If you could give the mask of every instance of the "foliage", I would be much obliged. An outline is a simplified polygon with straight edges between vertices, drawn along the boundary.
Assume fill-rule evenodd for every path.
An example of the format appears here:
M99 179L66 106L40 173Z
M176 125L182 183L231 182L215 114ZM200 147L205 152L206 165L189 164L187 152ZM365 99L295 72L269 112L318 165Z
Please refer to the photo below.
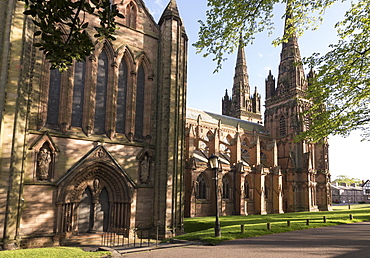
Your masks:
M285 4L287 0L208 0L208 9L206 13L206 21L199 21L201 26L198 34L200 38L194 44L198 53L205 51L204 56L212 55L216 56L212 59L218 63L215 72L222 68L223 56L226 53L231 53L235 51L239 45L240 36L243 40L242 45L247 45L253 42L256 33L267 30L270 35L274 29L273 12L276 4L280 3ZM299 36L306 30L310 28L315 29L322 20L322 15L328 7L338 0L323 0L319 1L303 0L288 0L288 7L284 17L288 16L287 23L287 32L284 36L273 41L275 45L287 40L294 32Z
M45 248L23 249L17 250L1 251L0 257L6 258L4 257L14 258L33 257L37 258L38 257L42 258L51 257L63 257L80 258L87 257L85 258L96 257L109 257L112 253L107 251L89 252L84 252L81 248L73 247L53 247L51 248Z
M329 135L329 134L347 136L352 130L362 130L363 139L370 140L370 61L370 1L365 0L352 4L350 9L346 12L344 20L335 24L338 31L339 40L337 44L330 45L331 50L323 56L316 54L304 60L312 67L317 67L317 74L314 81L309 86L308 97L314 100L314 105L304 114L312 119L313 124L309 130L301 135L302 138L310 139L315 142Z
M338 43L330 45L331 49L328 53L321 55L317 53L303 61L317 71L317 75L310 83L307 97L316 101L313 105L304 115L308 116L313 123L309 130L300 135L299 140L304 139L317 142L331 134L346 136L353 130L359 129L363 131L363 138L370 136L370 40L370 0L355 0L347 12L343 21L339 21L336 25L339 38ZM240 36L242 40L242 47L252 43L256 33L267 30L270 34L274 28L274 24L272 20L274 8L279 3L288 5L284 16L286 20L286 28L284 36L273 41L275 45L284 42L295 33L298 37L307 29L316 29L323 19L323 15L326 9L336 2L342 2L346 0L320 0L316 1L304 0L208 0L208 9L206 13L206 21L200 21L199 40L194 44L198 53L203 52L204 57L212 55L217 63L216 72L222 67L224 53L231 53L238 47Z
M338 175L334 181L332 182L336 182L340 184L342 183L351 184L353 183L360 184L363 182L360 179L356 178L350 178L346 175Z
M80 61L92 53L94 46L86 30L88 29L89 23L85 20L86 14L95 15L100 19L100 27L95 27L96 33L94 37L100 40L104 38L111 40L115 40L114 33L118 28L115 21L115 17L124 17L119 12L116 4L112 5L109 0L93 0L89 1L83 0L76 1L54 0L45 1L33 0L24 0L26 7L25 15L31 16L36 28L35 36L41 36L39 42L33 44L46 54L46 58L51 62L52 68L58 68L61 70L65 70L72 64L73 60Z
M207 217L187 218L183 221L186 234L176 237L177 239L192 240L198 240L210 244L216 244L223 241L249 237L253 237L276 233L286 232L305 229L343 224L367 221L370 219L370 204L364 204L360 205L351 205L350 211L347 206L334 206L335 211L319 212L307 212L261 215L239 216L220 216L221 232L221 238L214 237L214 229L215 217ZM245 225L245 233L241 233L241 225ZM267 223L271 223L271 230L267 230ZM353 220L350 220L349 214L353 214ZM309 225L305 225L308 218L310 221ZM323 220L323 216L326 216L326 224ZM287 226L288 219L290 222L290 227Z

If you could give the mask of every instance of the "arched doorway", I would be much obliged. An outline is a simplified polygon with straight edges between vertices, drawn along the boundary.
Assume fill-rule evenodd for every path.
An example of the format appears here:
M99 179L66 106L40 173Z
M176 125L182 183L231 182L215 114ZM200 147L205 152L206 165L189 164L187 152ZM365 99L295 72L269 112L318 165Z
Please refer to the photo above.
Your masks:
M58 190L58 204L57 211L60 215L57 222L57 230L60 234L69 232L74 234L83 233L91 233L121 230L130 226L131 206L133 191L133 187L127 178L123 171L105 163L91 163L69 173L60 184Z

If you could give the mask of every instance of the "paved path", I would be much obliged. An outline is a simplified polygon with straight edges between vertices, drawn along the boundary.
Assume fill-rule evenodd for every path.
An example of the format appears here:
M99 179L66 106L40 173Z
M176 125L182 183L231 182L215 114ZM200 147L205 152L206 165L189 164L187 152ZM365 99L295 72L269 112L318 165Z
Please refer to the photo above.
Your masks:
M190 258L203 257L210 258L233 257L231 258L244 257L264 258L267 257L279 258L318 257L351 257L355 258L366 257L370 257L370 222L365 222L361 223L357 223L304 230L276 234L258 237L235 240L225 242L216 246L191 245L187 246L174 248L156 249L145 252L125 254L128 258L142 257L140 258L157 257L164 258L168 257L175 258Z

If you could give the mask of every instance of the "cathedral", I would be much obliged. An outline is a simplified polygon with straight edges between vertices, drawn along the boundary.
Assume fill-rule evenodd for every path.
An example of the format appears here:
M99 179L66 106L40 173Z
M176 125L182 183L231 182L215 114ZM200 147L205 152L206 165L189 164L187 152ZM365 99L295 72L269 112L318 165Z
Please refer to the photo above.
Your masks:
M95 41L92 30L87 29L95 46L94 52L83 61L74 63L66 72L51 69L42 52L32 46L39 39L34 36L35 27L31 20L23 15L24 5L16 0L0 1L0 167L0 244L3 249L31 246L58 245L73 235L126 230L127 238L133 235L137 226L156 229L161 239L183 233L183 217L215 215L215 201L219 200L221 215L240 215L327 210L331 209L327 143L315 144L294 141L294 136L307 129L310 122L299 115L312 103L303 96L309 82L302 67L294 65L300 60L297 38L293 37L283 45L277 82L270 72L266 80L266 96L264 122L261 113L261 95L255 90L251 93L248 79L247 66L243 47L238 50L232 95L225 94L222 100L222 115L186 108L187 66L188 38L175 0L170 0L158 22L154 20L142 0L113 1L125 18L118 18L119 29L115 41ZM217 155L222 165L217 172L219 180L215 182L213 172L208 165L208 159L211 154ZM92 26L97 22L95 15L86 15Z
M330 176L328 165L328 143L324 142L314 144L303 141L295 142L295 136L308 129L310 121L300 114L311 105L311 101L304 97L310 80L315 75L312 71L305 77L303 65L298 65L301 60L297 38L293 35L282 47L277 81L270 71L265 82L265 109L263 122L261 111L261 97L256 88L251 92L244 49L239 47L237 57L232 93L229 97L227 90L222 100L222 115L187 108L186 133L185 196L185 217L215 215L215 201L219 202L219 212L223 215L235 215L264 214L305 211L324 211L331 210L331 199ZM217 177L208 165L208 157L212 154L218 156L221 164ZM215 178L219 179L214 183Z

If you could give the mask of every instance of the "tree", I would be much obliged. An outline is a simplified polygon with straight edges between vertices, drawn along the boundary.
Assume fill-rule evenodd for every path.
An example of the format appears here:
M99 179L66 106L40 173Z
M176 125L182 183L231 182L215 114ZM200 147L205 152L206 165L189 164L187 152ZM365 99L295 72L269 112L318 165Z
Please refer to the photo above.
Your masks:
M359 129L363 131L363 138L370 136L370 41L370 0L359 0L353 2L347 11L344 20L337 23L335 27L339 37L339 42L330 46L331 50L327 53L322 55L316 53L302 61L316 71L316 76L310 83L307 97L314 101L312 107L303 114L311 119L312 124L309 130L301 134L298 138L317 142L331 134L346 136L353 130ZM222 68L223 54L232 52L238 47L240 36L244 39L241 45L245 46L253 42L256 33L266 30L270 33L275 28L272 20L274 8L278 3L285 3L287 7L284 17L288 17L286 24L286 32L283 37L272 40L275 45L284 42L295 33L298 37L308 29L316 29L322 21L322 15L334 2L342 2L342 0L242 0L208 0L209 9L206 14L206 22L200 21L201 26L198 40L194 45L199 53L204 52L204 56L214 55L214 59L217 63L216 71Z
M356 178L351 178L346 175L338 175L334 181L332 182L337 182L338 184L345 183L349 185L355 183L359 185L363 183L362 182L360 179Z
M114 33L118 28L115 21L115 17L124 17L119 12L116 4L111 4L109 0L93 0L89 1L85 0L72 1L58 0L38 1L40 0L24 0L26 8L24 14L32 17L32 20L36 27L35 36L40 36L39 42L33 44L44 52L51 64L51 68L58 68L61 70L66 70L72 64L73 60L81 61L92 53L94 46L87 32L89 23L85 21L85 15L87 14L99 16L100 21L100 26L95 28L96 34L93 36L99 40L105 38L111 40L115 40Z

